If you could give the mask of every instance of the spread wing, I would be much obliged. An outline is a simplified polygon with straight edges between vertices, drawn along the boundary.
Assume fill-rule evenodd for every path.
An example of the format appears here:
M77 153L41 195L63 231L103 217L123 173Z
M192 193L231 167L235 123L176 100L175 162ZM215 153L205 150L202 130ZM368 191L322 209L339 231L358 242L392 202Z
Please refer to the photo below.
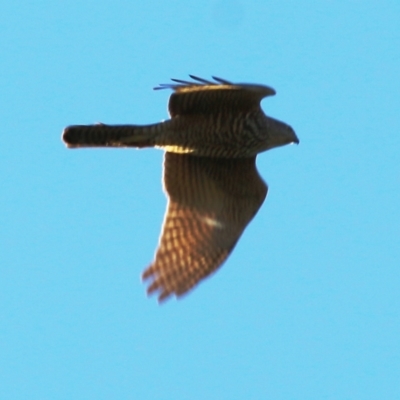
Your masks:
M154 261L143 273L143 279L150 279L148 293L158 292L160 302L172 295L180 296L186 293L204 278L216 270L230 254L246 226L258 211L267 194L267 186L258 174L255 163L255 158L237 159L216 159L166 152L164 163L164 184L168 197L168 203L159 244Z
M162 84L154 89L156 90L169 88L175 91L170 97L168 107L171 117L187 114L204 114L219 113L225 110L233 113L251 111L260 107L260 102L265 96L275 95L275 90L270 87L262 85L246 84L240 83L236 84L217 77L213 77L214 81L209 81L192 75L188 75L195 81L188 81L172 79L174 83L168 84Z

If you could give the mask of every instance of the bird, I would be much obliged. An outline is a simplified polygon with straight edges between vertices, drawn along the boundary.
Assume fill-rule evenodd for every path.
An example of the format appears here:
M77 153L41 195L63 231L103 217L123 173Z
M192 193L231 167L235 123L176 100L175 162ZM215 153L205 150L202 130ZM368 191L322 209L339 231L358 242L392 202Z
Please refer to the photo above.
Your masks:
M124 147L143 148L152 147L164 150L163 173L163 185L167 198L167 205L158 245L153 262L143 271L142 278L148 285L147 295L156 294L160 303L173 296L180 299L219 268L231 253L246 227L256 214L267 196L268 186L261 177L256 166L256 157L260 153L273 148L300 142L292 127L265 114L260 105L262 99L277 94L273 88L259 84L235 83L213 76L211 81L189 74L191 80L171 79L172 83L161 84L153 90L172 89L168 104L170 119L150 125L108 125L101 123L90 125L72 125L64 129L62 139L68 148L101 147Z

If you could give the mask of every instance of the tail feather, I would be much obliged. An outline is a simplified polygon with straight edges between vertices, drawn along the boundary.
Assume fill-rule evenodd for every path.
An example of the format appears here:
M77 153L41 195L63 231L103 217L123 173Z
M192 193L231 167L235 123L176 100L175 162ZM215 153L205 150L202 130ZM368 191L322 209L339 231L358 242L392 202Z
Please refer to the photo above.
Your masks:
M62 136L64 142L69 148L86 147L136 147L138 148L154 146L153 134L154 132L153 126L123 125L113 125L98 124L94 125L78 125L70 126L64 129Z

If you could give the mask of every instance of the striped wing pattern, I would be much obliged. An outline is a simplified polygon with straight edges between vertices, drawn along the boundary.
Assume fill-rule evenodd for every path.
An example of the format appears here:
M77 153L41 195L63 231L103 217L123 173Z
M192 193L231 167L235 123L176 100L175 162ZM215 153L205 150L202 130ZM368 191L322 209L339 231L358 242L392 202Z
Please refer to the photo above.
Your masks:
M267 187L256 170L255 158L230 160L191 156L166 152L164 163L164 184L168 199L168 204L159 244L154 261L143 273L143 279L150 280L148 293L158 292L160 302L172 295L181 296L218 268L229 255L246 226L258 211L267 194Z

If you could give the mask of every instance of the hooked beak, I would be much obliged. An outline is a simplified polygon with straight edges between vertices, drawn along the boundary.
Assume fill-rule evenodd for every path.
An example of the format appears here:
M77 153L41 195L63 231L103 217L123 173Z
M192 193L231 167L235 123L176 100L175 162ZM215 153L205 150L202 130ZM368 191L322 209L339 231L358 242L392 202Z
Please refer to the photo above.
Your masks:
M299 144L300 141L299 140L293 129L290 127L289 126L290 130L290 134L292 138L292 142L291 143Z

